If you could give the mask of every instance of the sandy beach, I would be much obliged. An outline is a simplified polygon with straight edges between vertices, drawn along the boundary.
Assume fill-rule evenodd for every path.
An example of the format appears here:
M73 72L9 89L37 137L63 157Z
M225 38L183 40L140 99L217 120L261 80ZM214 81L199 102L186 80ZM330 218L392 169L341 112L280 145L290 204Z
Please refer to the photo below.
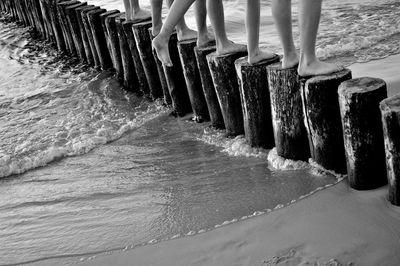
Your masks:
M245 220L198 235L167 241L130 250L106 255L100 255L83 262L84 265L394 265L400 265L400 208L391 205L387 200L387 187L369 191L356 191L348 187L346 179L338 184L318 192L306 198L286 207L261 216ZM353 77L369 76L383 78L388 84L389 96L400 92L400 54L364 64L352 64Z

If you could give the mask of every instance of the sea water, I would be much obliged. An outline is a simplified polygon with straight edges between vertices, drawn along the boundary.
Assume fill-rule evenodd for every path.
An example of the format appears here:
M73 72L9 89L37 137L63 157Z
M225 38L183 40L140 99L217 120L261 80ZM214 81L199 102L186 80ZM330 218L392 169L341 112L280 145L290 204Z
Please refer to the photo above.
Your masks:
M230 139L225 138L223 132L208 128L208 124L195 124L189 118L179 119L169 116L170 110L157 101L153 102L122 90L113 73L96 71L59 54L48 43L30 39L29 29L20 27L3 19L0 25L0 265L33 262L40 263L53 258L52 264L72 263L101 253L122 250L206 231L284 207L338 181L337 177L321 172L305 163L280 160L273 151L251 148L242 136ZM399 25L400 3L396 0L363 1L349 0L338 1L326 0L324 6L317 49L319 57L348 64L356 62L366 62L399 53L400 31ZM245 1L224 1L228 36L235 41L245 44L244 29ZM270 1L262 1L261 46L281 54L278 37L271 18ZM110 9L123 9L122 0L92 0L88 2ZM297 2L293 3L295 39L297 43ZM188 25L194 27L193 10L187 14ZM149 8L148 1L141 1L142 7Z

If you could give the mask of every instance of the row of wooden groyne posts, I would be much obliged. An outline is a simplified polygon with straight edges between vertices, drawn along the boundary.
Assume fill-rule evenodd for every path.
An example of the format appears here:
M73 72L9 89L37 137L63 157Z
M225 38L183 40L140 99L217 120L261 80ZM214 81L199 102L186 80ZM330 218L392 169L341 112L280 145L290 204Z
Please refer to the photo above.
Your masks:
M350 186L358 190L373 189L389 183L389 199L392 204L400 206L400 94L387 99L386 83L380 79L366 77L353 79L351 71L347 69L330 75L299 78L296 69L282 69L279 57L254 65L248 65L245 51L220 56L215 53L215 45L211 42L208 47L197 48L195 40L178 41L176 34L172 35L169 44L173 67L162 66L151 46L151 21L125 21L124 14L116 10L109 11L85 2L54 0L0 0L0 8L3 13L8 13L13 19L33 28L39 35L55 44L59 50L79 58L82 62L99 69L115 71L124 88L152 99L162 98L164 102L172 107L177 115L182 116L192 112L196 121L211 121L212 126L226 130L227 136L244 135L251 146L269 149L275 146L280 157L295 160L307 160L311 157L316 163L329 170L348 175Z

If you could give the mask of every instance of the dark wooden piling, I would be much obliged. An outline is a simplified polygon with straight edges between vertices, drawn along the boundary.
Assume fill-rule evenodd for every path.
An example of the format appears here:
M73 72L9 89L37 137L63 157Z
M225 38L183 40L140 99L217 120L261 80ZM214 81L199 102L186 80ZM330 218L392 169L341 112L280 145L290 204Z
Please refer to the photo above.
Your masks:
M66 7L65 10L66 15L68 24L71 30L71 33L73 40L74 45L77 52L78 57L80 58L81 62L86 62L86 58L85 51L83 44L83 42L80 31L79 24L78 19L77 21L75 9L80 7L87 6L87 5L86 1L85 3L79 3L72 5Z
M276 150L278 155L286 159L307 161L310 157L310 151L308 142L307 131L304 125L304 119L299 81L297 71L297 66L289 69L283 69L281 63L277 63L267 67L269 91L270 97L272 119L272 123L274 132L274 138Z
M340 112L338 97L338 88L341 83L352 78L351 71L347 69L326 76L316 76L306 80L301 80L301 92L305 118L306 127L308 131L309 143L312 158L316 163L329 170L342 174L346 174L346 163Z
M148 33L148 29L152 26L150 20L145 22L137 23L132 26L133 31L134 35L141 61L143 67L145 72L150 91L150 95L154 100L163 96L160 79L157 71L157 67L152 52L152 48L151 39Z
M94 58L91 50L88 36L86 32L85 27L82 16L82 12L85 10L92 10L100 8L93 5L85 5L87 6L82 6L75 9L75 13L76 19L78 23L83 46L84 50L86 63L91 66L95 66Z
M50 15L51 22L53 29L54 35L57 46L57 48L59 51L63 51L66 49L65 42L60 23L57 13L56 0L51 0L49 1Z
M268 75L267 66L280 61L279 56L276 56L271 59L252 65L248 63L248 57L243 57L236 60L235 63L236 70L238 77L240 94L241 98L244 123L244 130L246 139L251 146L256 147L262 147L266 149L270 149L274 147L274 138L271 114L270 100L268 84Z
M349 183L352 188L360 190L374 189L386 184L387 182L384 146L381 115L379 107L379 103L387 97L386 83L380 79L366 77L345 81L339 87L339 103L341 112L344 144L347 162L347 171Z
M55 42L55 39L53 30L51 22L50 12L51 12L49 5L49 1L47 0L41 0L42 7L43 7L42 11L43 23L45 25L46 31L47 40L48 40L51 42ZM35 26L38 20L39 19L36 19L33 12L29 12L32 16L33 22ZM34 10L34 6L31 1L30 10ZM39 28L38 26L35 27Z
M239 52L223 55L219 55L214 52L208 55L207 54L207 59L213 81L220 105L223 117L227 136L233 136L244 134L243 116L241 104L241 100L234 62L239 58L247 55L247 51L244 50Z
M127 39L125 33L122 23L127 19L121 16L116 19L117 31L118 35L122 62L124 75L123 76L123 84L126 89L132 92L141 92L138 88L139 86L138 78L135 70L135 66Z
M195 47L194 50L196 57L203 90L208 109L211 122L211 126L212 126L218 129L225 129L221 108L218 99L212 79L206 56L211 53L215 52L216 48L215 47L215 42L211 42L205 47Z
M67 18L65 12L65 7L76 4L79 2L77 1L73 0L71 1L59 2L57 5L57 12L60 23L60 24L65 42L67 51L70 55L74 56L77 54L75 50L75 46L73 42L73 38L71 32L71 30L68 24Z
M136 42L134 37L133 30L132 28L135 23L139 23L144 21L140 21L134 20L136 21L126 21L122 23L122 25L126 38L132 60L134 66L134 70L136 74L137 82L137 88L135 89L136 93L149 95L149 87L146 76L140 57Z
M209 121L210 119L209 113L207 105L202 87L201 79L198 67L194 50L197 44L197 39L191 39L193 40L178 41L178 48L184 75L191 105L194 115L193 120L197 122Z
M160 80L163 93L163 98L164 104L168 106L172 106L172 100L170 95L168 86L162 63L158 58L155 48L152 49L153 56L157 66L157 69ZM148 29L151 40L152 40L156 37L152 34L152 28L150 28Z
M104 31L101 23L100 14L107 12L105 9L95 9L97 10L92 10L87 13L89 23L92 33L96 49L99 59L102 70L107 70L113 68L111 57L108 49Z
M184 116L187 114L192 112L191 104L187 88L182 66L180 59L177 45L178 39L176 33L173 33L170 38L169 43L169 48L170 56L172 63L170 67L163 65L163 68L172 102L173 112L178 116Z
M94 67L99 68L101 67L100 62L99 55L97 51L93 35L87 14L89 12L95 11L100 9L100 7L92 7L94 8L83 9L81 12L81 16L85 31L86 35L88 39L88 43L90 48L91 53L93 57Z
M100 17L105 35L106 40L108 49L110 54L113 65L113 67L117 74L117 78L122 82L123 76L122 63L120 54L118 36L117 29L115 25L115 18L122 15L118 10L112 10L101 14Z
M380 104L381 111L384 136L384 141L386 157L387 174L389 186L389 195L388 199L393 205L400 206L400 93L394 96L382 101Z

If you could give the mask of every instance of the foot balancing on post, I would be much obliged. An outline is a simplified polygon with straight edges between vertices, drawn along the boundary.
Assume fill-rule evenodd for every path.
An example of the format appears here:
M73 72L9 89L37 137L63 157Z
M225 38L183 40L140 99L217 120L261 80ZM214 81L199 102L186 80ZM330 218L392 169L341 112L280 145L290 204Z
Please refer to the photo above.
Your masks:
M197 38L197 45L200 47L205 46L211 39L207 30L206 19L207 9L210 11L209 14L210 19L215 32L216 46L218 54L225 54L239 50L243 50L243 46L234 43L228 40L225 30L223 6L221 0L207 0L207 8L206 5L206 0L197 0L195 8L196 22L198 31ZM176 0L172 6L165 22L160 31L158 36L153 41L153 45L157 52L159 58L165 65L172 65L168 49L168 43L169 37L172 33L173 29L178 21L183 18L184 15L195 0Z
M295 48L292 33L291 0L272 0L272 12L278 32L279 33L284 53L282 63L282 68L290 68L298 65L298 72L299 76L304 77L329 74L342 70L343 67L333 64L326 63L319 60L316 56L315 50L317 33L320 19L322 0L299 0L299 17L300 39L300 58L299 58Z
M151 13L149 11L141 9L139 4L139 0L123 0L125 8L126 17L127 21L138 20L145 20L150 18L151 17Z

